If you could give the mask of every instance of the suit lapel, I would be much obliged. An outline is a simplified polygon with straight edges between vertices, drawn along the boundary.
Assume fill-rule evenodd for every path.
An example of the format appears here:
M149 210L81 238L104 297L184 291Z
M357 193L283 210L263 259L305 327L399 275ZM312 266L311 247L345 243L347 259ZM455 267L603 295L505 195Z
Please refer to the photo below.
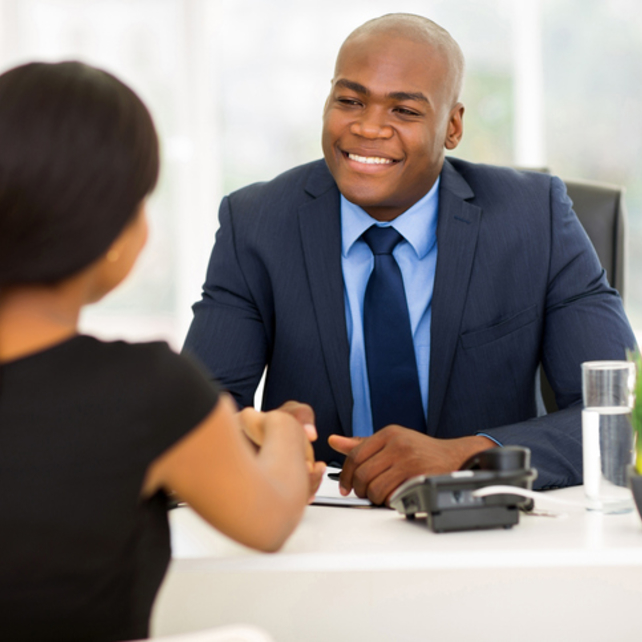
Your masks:
M460 332L460 328L477 241L482 209L463 200L474 195L467 183L446 159L441 177L438 226L437 230L438 250L432 306L431 329L431 350L429 380L428 434L433 436L437 433L445 395L448 386L454 355Z
M307 275L328 376L344 434L350 436L352 432L352 398L349 365L349 348L346 327L343 279L341 261L341 237L339 192L325 164L322 160L311 174L305 189L314 198L299 208L299 223Z

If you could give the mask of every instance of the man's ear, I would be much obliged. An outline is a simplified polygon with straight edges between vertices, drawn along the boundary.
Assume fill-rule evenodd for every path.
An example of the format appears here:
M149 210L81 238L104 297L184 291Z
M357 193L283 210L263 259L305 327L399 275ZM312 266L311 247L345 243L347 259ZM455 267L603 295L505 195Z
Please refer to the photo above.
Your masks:
M462 103L457 103L452 109L450 113L445 144L446 149L451 150L456 148L462 139L463 133L463 123L464 107Z

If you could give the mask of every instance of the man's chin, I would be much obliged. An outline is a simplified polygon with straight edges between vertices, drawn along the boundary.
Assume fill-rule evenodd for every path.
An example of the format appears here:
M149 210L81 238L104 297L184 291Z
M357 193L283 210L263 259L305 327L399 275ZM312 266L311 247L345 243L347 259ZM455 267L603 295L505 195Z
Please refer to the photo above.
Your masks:
M390 196L387 190L381 188L382 186L373 183L375 181L364 181L363 184L355 186L352 182L349 185L344 182L338 182L338 187L340 192L347 200L364 209L371 207L375 207L387 202Z
M341 193L347 200L361 208L374 218L381 220L390 220L397 215L388 216L389 214L397 210L393 205L388 205L389 199L389 194L376 192L371 189L361 190L356 190L344 189L339 184L339 189Z

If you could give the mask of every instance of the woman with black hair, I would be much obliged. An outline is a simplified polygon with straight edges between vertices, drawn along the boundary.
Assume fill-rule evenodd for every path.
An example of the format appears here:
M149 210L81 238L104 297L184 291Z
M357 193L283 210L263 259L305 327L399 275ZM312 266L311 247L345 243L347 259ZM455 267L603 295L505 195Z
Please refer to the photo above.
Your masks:
M147 636L150 610L170 557L167 511L168 493L175 492L218 529L244 544L263 550L278 549L298 523L309 495L324 466L311 460L308 435L314 438L310 408L292 403L287 410L264 414L248 409L236 415L233 403L208 382L196 366L161 343L102 342L77 332L80 308L103 297L127 276L146 240L145 200L154 187L158 176L158 141L151 117L139 98L111 74L76 62L53 64L31 63L0 75L0 486L3 498L0 514L0 640L123 640Z

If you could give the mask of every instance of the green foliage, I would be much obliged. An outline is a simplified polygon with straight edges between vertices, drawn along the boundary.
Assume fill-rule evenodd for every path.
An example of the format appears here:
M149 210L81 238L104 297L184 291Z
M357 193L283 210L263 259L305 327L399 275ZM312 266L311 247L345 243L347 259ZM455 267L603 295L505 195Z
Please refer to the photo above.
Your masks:
M636 468L638 473L642 474L642 357L638 349L637 351L628 353L628 359L636 364L636 380L634 392L635 399L632 414L632 427L635 435L636 447Z

